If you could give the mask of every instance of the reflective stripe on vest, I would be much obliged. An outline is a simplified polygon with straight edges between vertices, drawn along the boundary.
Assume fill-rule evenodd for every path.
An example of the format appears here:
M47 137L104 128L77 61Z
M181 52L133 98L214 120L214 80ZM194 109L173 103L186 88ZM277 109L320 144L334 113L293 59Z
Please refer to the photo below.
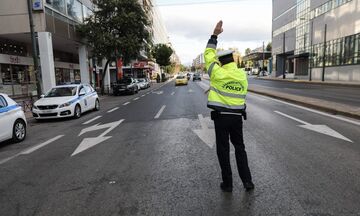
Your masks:
M210 90L214 91L219 94L223 96L231 97L236 98L245 99L246 97L246 95L235 94L231 93L224 92L219 90L212 86L211 85Z
M237 106L228 105L217 102L212 101L208 101L208 103L207 104L211 106L215 106L222 107L229 109L238 110L245 109L246 106L244 105L235 105Z
M211 64L207 72L209 76L210 78L211 76L211 74L213 69L215 65L215 62L211 63Z

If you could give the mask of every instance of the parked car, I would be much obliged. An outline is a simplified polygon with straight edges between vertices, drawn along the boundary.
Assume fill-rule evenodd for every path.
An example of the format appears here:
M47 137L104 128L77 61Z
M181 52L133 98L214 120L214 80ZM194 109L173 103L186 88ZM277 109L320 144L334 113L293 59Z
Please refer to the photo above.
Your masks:
M132 78L124 78L113 85L113 93L114 95L129 94L133 94L138 93L139 89L137 82Z
M146 89L150 87L150 85L149 81L145 78L139 78L136 80L138 80L140 87L140 89Z
M85 84L75 84L73 85L57 86L48 91L46 94L41 96L42 98L35 102L32 110L34 118L38 120L41 119L62 118L69 117L80 118L82 113L92 110L100 110L100 104L97 92L89 85Z
M201 80L201 75L199 73L195 73L193 76L193 81L198 80L202 81Z
M187 75L178 75L176 78L175 82L175 86L178 85L186 85L188 84L188 80L186 76Z
M11 139L15 142L20 142L24 140L26 136L26 131L27 123L22 107L18 105L15 101L10 98L5 94L0 93L0 142Z

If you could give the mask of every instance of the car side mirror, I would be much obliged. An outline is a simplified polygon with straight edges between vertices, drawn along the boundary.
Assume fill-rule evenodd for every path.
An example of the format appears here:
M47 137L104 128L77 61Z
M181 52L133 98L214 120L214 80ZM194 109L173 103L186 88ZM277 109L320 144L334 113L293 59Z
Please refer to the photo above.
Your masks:
M40 96L40 98L44 98L46 96L44 94Z
M79 93L79 96L84 96L86 94L85 90L82 89Z

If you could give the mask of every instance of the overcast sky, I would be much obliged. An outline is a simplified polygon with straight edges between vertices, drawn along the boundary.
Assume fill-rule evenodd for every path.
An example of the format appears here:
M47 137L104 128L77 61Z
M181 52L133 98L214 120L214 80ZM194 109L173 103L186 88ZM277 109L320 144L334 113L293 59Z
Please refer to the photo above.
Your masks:
M232 47L237 47L242 54L247 47L254 49L261 46L263 41L267 44L271 39L272 0L235 0L231 1L221 0L156 0L156 4L159 8L167 29L170 40L179 56L182 63L187 65L191 63L194 58L203 51L209 37L212 33L217 21L223 20L223 27L224 31L220 36L218 40L218 47L226 49ZM209 3L193 4L199 2L213 2Z

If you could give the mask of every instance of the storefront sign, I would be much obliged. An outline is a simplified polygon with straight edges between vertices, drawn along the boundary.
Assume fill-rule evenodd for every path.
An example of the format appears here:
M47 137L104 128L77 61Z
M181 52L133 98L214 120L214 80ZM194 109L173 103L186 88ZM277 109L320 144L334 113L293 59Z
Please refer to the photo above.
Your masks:
M25 65L33 65L33 59L28 57L17 56L2 54L0 54L0 64L8 64Z
M140 62L134 62L133 65L134 68L145 68L145 66L149 66L147 64L147 62L142 61Z
M44 8L43 0L32 0L32 4L34 12L35 11L42 11Z

